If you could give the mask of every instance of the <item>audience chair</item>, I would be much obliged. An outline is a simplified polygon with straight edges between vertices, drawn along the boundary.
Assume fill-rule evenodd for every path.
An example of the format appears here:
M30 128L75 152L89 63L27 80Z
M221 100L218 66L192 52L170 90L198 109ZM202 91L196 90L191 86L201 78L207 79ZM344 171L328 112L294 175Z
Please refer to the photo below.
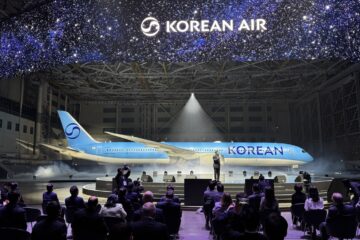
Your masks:
M334 237L340 239L351 239L355 238L358 224L356 215L345 215L338 218L334 219L330 222L326 224L326 228L328 233L331 237Z
M30 240L30 233L24 230L15 228L0 228L0 238L6 240Z
M323 222L324 222L326 218L327 212L325 209L321 209L316 210L304 211L304 221L308 227L314 228L313 229L312 235L316 235L316 229L319 229L319 225ZM304 234L305 236L306 229L305 227L304 230Z
M29 221L31 225L31 229L33 225L33 222L36 222L39 217L40 215L41 217L41 210L35 208L25 207L24 208L26 212L26 220L28 223Z

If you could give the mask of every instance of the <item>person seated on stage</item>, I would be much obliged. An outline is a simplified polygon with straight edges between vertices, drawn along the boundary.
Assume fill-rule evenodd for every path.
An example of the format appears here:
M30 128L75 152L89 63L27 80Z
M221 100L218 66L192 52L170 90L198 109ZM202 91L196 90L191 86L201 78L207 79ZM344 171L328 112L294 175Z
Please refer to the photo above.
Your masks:
M325 209L324 208L323 200L319 195L318 189L315 186L311 186L309 189L309 195L305 202L304 208L305 210L306 211L321 209Z
M32 230L31 237L32 240L42 240L46 239L57 240L66 240L67 233L67 229L66 224L62 221L60 219L60 214L61 208L58 202L54 201L49 201L46 207L47 216L43 219L42 219L35 224Z
M85 208L85 204L83 198L78 196L79 192L78 187L74 185L70 189L70 194L72 195L65 199L66 213L67 217L66 217L68 222L71 223L73 219L74 213L80 209L81 209Z
M218 181L216 188L217 188L217 192L216 196L214 200L216 201L214 202L219 202L221 199L224 193L224 185L223 185L219 182Z
M134 210L134 208L130 200L126 198L127 190L125 187L123 187L119 189L118 192L117 197L118 195L118 203L122 204L122 205L124 209L127 214L126 220L128 221L128 222L133 220Z
M205 218L205 228L208 230L210 230L210 221L212 217L212 209L214 208L215 204L215 200L218 193L215 191L215 187L217 183L215 180L213 180L209 182L208 188L204 193L203 197L204 201L203 210Z
M304 204L306 200L306 195L307 194L303 193L303 189L302 184L298 184L300 183L294 185L294 187L295 193L293 194L292 195L291 205L293 206L297 204ZM295 225L295 227L298 222L301 222L302 219L297 218L299 217L292 216L293 221L293 225ZM293 213L292 214L293 216Z
M142 212L143 216L141 221L134 222L131 226L133 235L133 240L145 240L149 239L164 240L168 240L169 238L168 230L166 225L155 220L156 208L154 204L150 202L146 202L142 207Z
M264 195L260 191L259 185L256 183L254 183L252 187L252 191L253 193L249 196L248 197L249 206L253 208L255 211L259 211L260 205L261 200Z
M151 191L146 191L143 195L143 197L142 202L145 203L149 202L153 203L154 199L153 194ZM163 210L159 208L156 208L155 220L162 223L165 223L164 217ZM133 215L133 221L140 221L143 214L142 213L142 208L136 210Z
M173 200L174 196L174 194L173 190L168 190L166 193L166 197L165 201L161 202L160 202L155 206L158 208L163 210L163 213L166 226L167 224L168 230L170 235L177 235L180 227L182 214L181 205Z
M26 216L26 213L24 209L20 206L18 205L20 197L20 194L16 191L12 191L8 193L7 199L8 203L4 206L0 208L0 228L15 228L27 230Z
M142 195L137 192L134 191L134 185L131 181L126 187L127 191L126 198L131 201L132 204L134 208L134 210L140 209L142 205Z
M267 240L283 240L287 236L287 232L288 224L285 218L283 217L278 213L271 213L265 220L263 224L264 235L266 236Z
M46 214L46 206L47 206L49 202L55 201L56 202L60 205L59 200L56 193L54 192L53 191L53 186L50 182L46 187L47 191L43 193L42 202L42 209L44 214Z
M354 216L356 213L355 208L350 204L344 204L343 199L343 195L340 193L336 192L332 194L332 199L333 203L329 208L327 216L325 222L320 225L320 230L322 239L328 239L329 237L328 233L329 229L331 232L331 227L332 227L331 223L336 222L336 220L341 220L343 216Z
M214 217L215 218L221 214L227 212L235 206L233 202L230 194L228 193L224 193L220 201L215 203L215 205L212 211L212 213Z
M123 207L121 203L118 203L118 199L117 195L113 194L111 194L108 198L106 203L101 209L99 213L100 216L107 217L113 217L122 219L125 223L127 214Z
M101 207L98 203L98 198L92 195L88 200L87 205L86 203L86 208L80 210L75 213L74 218L72 224L72 232L74 240L85 240L92 239L101 240L105 240L107 235L108 230L103 219L99 214L99 208Z
M175 189L173 185L171 184L169 184L168 186L167 184L166 191L173 190L171 191L175 192ZM180 204L181 202L179 198L179 197L174 194L173 199L173 201L178 203ZM167 196L165 195L161 197L159 201L160 202L164 201L168 198L165 197Z

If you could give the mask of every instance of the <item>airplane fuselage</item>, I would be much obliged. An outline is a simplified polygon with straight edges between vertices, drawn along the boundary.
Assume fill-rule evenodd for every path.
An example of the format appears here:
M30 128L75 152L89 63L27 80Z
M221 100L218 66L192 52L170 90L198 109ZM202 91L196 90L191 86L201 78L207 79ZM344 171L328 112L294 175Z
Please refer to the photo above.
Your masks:
M287 144L277 143L272 143L228 142L164 142L165 144L179 148L189 150L196 153L191 156L183 156L185 159L195 159L201 157L206 157L212 162L211 156L218 150L223 158L225 164L261 166L279 166L300 165L314 160L309 154L299 147ZM96 161L112 163L130 163L134 164L153 163L161 163L165 164L170 162L171 157L183 157L181 156L172 155L159 151L153 147L149 147L142 143L124 142L107 142L103 143L95 143L87 145L81 145L74 147L79 153L87 154L87 159L91 154Z

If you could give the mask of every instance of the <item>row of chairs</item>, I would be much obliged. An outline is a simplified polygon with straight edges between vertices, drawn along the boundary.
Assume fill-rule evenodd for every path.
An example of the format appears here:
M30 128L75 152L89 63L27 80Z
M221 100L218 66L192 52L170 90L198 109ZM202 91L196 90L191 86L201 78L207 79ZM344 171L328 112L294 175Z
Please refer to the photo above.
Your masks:
M356 235L358 224L357 217L354 213L354 215L344 215L333 220L326 226L327 232L331 237L335 237L341 239L353 239ZM306 225L314 228L314 230L319 228L321 223L325 222L327 214L327 211L323 209L321 210L316 210L304 211L304 204L296 204L291 207L293 218L296 217L302 219L301 226L305 226ZM305 227L303 227L304 235L306 231Z

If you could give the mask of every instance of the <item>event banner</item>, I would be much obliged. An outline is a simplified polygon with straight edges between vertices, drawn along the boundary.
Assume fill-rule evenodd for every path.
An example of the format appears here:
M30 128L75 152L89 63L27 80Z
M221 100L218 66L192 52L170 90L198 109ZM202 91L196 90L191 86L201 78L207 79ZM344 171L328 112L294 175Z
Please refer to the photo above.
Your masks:
M360 3L356 0L304 0L300 1L286 0L180 0L53 0L0 23L0 76L4 76L50 68L58 65L89 62L177 62L236 61L302 60L321 59L344 59L357 62L360 58Z

